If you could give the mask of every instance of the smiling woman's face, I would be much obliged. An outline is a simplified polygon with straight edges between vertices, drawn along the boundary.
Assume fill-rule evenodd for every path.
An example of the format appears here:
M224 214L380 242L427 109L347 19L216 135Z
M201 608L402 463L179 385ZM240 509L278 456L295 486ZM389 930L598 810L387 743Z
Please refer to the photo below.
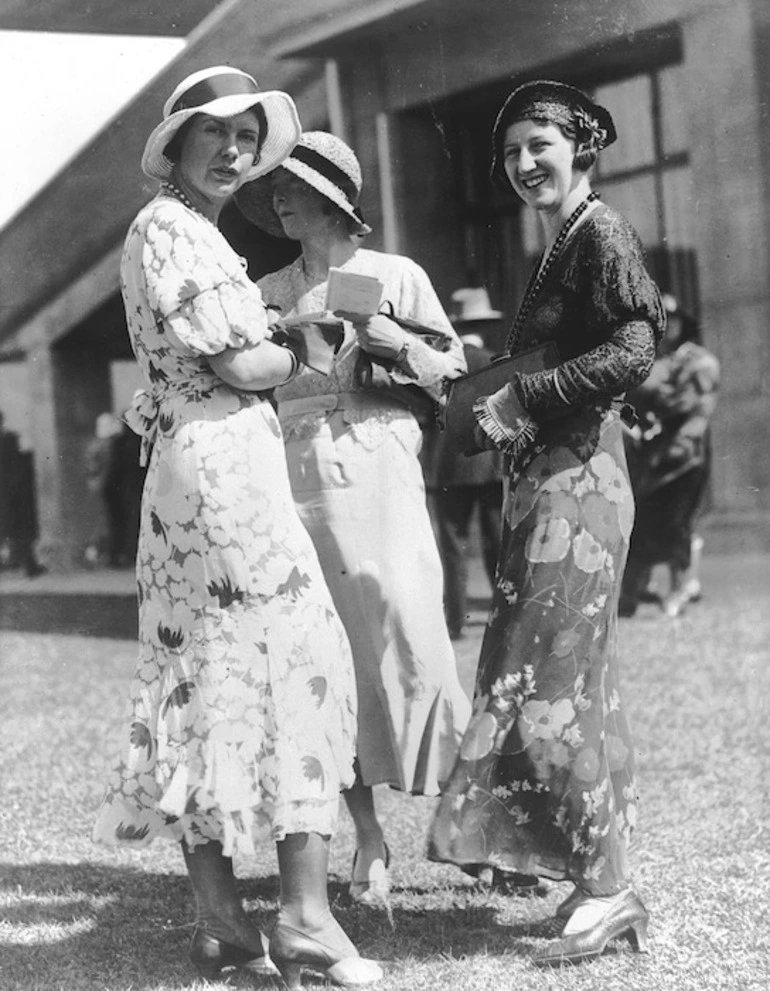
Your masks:
M185 135L176 169L186 184L190 189L210 202L221 202L230 198L244 182L257 157L259 126L255 113L248 111L232 117L219 118L201 114L193 118L188 131Z
M550 213L558 211L581 175L575 173L573 163L575 146L557 125L530 120L523 120L510 125L507 129L503 143L504 169L513 188L527 204L538 210Z

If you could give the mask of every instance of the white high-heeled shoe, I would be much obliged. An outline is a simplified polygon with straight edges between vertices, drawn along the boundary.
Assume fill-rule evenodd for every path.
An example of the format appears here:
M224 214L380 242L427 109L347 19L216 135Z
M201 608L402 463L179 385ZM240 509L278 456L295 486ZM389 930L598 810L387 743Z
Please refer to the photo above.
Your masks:
M365 877L357 878L356 869L360 851L356 850L353 860L350 887L350 895L352 900L360 904L390 910L390 879L388 871L390 860L390 852L387 844L383 843L385 858L376 858L371 863Z

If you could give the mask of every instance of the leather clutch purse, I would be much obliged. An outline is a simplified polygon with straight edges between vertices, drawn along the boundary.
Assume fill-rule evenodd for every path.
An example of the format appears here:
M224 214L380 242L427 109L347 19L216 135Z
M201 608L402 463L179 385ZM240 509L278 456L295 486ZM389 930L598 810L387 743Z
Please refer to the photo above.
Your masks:
M395 363L389 359L377 357L361 350L358 356L354 372L354 380L358 388L386 390L391 393L392 397L405 406L422 422L435 420L439 405L436 398L416 384L401 384L394 381L390 375ZM396 316L391 303L387 301L385 315L408 333L415 336L438 351L445 352L449 349L450 340L446 334L407 318Z
M511 381L514 372L529 373L556 367L561 361L555 342L548 342L510 356L506 355L494 360L487 366L450 381L441 422L450 442L463 452L478 453L473 435L477 422L473 409L474 404L479 398L490 395Z

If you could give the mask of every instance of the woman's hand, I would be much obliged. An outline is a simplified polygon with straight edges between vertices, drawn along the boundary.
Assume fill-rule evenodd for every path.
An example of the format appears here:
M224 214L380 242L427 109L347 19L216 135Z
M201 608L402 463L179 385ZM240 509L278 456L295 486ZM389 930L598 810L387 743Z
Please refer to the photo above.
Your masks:
M335 358L344 340L344 325L341 319L320 319L309 322L289 325L277 331L273 339L291 350L301 363L327 376L330 372Z
M266 335L267 339L271 339L278 329L278 322L281 316L281 312L279 308L267 305L265 306L267 322L267 328Z
M367 317L360 314L344 313L337 313L338 316L351 322L355 329L359 346L365 351L378 357L396 359L404 349L407 339L407 332L393 321L383 314L377 314Z
M478 451L497 450L494 443L479 424L476 424L473 431L473 440Z

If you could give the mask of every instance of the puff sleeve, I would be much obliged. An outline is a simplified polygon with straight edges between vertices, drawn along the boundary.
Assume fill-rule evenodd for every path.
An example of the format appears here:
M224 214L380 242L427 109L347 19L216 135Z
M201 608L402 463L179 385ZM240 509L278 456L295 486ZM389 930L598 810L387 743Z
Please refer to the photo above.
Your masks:
M147 223L142 254L142 268L146 284L148 302L158 322L163 324L169 342L187 353L208 356L217 354L226 349L257 343L264 338L267 327L266 311L258 288L248 280L238 258L217 229L206 221L199 221L173 205L156 208Z

